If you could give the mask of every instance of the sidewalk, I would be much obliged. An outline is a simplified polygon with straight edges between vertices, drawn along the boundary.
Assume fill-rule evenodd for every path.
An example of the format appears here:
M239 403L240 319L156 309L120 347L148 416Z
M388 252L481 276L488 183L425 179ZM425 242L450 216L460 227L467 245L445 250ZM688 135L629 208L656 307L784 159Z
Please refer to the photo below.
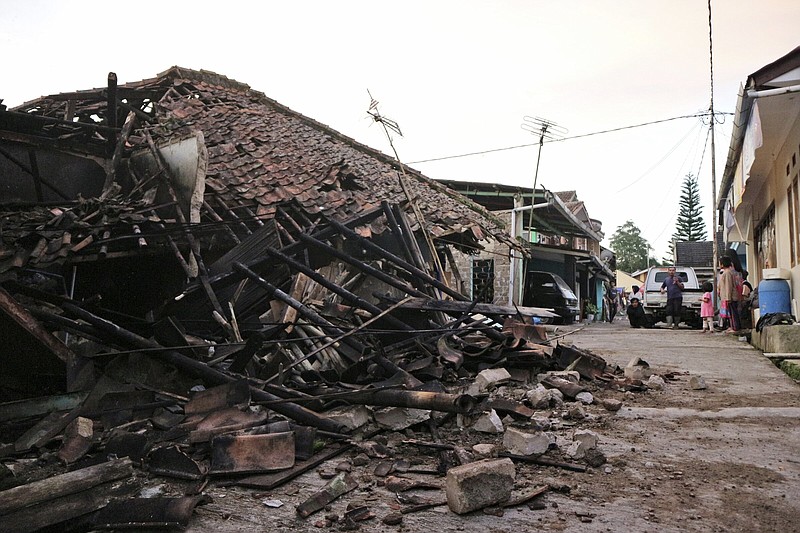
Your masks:
M758 351L735 336L703 334L696 330L632 329L623 320L612 323L594 323L568 337L575 344L624 367L634 355L646 360L656 374L674 373L675 381L668 380L665 389L631 397L612 420L603 436L612 471L592 486L592 494L587 496L587 506L597 515L591 524L568 524L564 531L798 531L800 502L800 387ZM701 376L707 385L706 390L692 390L689 385L690 376Z

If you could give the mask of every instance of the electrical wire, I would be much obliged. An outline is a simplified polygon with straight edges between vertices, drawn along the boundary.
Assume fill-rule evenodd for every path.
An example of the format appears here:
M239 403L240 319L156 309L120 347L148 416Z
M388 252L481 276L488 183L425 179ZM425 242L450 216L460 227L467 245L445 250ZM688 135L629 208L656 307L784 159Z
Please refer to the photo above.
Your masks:
M617 191L617 193L622 192L637 183L661 165L686 139L694 131L698 124L693 124L691 128L686 133L675 145L673 145L663 157L646 171L634 180Z
M615 128L577 135L564 137L559 139L549 139L542 141L545 143L560 142L621 131L683 119L709 116L708 112L679 116L632 125ZM412 161L406 164L415 164L432 162L480 155L529 147L534 146L538 146L539 142L512 146L448 156ZM718 112L715 114L724 114L733 115L733 113L727 112Z

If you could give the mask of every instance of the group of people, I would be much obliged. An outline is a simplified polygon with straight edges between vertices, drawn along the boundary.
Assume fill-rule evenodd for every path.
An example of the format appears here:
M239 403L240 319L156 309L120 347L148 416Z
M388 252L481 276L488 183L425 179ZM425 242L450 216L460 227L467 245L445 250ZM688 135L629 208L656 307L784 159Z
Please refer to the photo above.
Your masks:
M737 333L744 327L749 327L749 319L747 315L752 286L747 280L747 270L737 270L730 256L723 256L720 260L719 268L718 291L720 302L720 318L721 326L727 333ZM684 286L674 267L669 267L667 276L662 283L660 290L667 295L666 310L666 319L667 327L676 329L680 321ZM643 293L639 286L632 286L632 291L628 298L629 302L626 312L632 328L648 328L652 326L645 313L643 306ZM713 296L713 286L711 282L705 282L702 287L704 293L701 306L702 332L714 332L714 324L715 308Z
M723 256L720 260L720 274L718 284L718 292L720 300L720 320L727 333L738 333L745 325L749 325L749 319L747 315L749 299L752 293L752 286L747 280L748 274L746 270L736 270L731 257ZM703 331L713 332L714 301L713 303L711 283L707 283L700 314L703 318Z

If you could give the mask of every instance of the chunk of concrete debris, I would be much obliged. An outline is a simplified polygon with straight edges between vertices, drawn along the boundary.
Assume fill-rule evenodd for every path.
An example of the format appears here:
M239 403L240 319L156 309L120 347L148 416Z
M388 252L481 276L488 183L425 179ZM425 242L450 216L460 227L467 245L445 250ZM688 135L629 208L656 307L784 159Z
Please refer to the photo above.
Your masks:
M702 390L707 389L707 384L702 376L691 376L689 381L689 385L692 390Z
M478 373L470 389L471 391L476 389L478 393L486 392L502 384L507 383L511 380L511 374L504 368L495 368L493 369L486 369Z
M356 429L368 423L373 419L368 408L362 405L353 405L355 406L337 407L325 412L325 417L344 426L349 430Z
M616 399L608 399L603 399L601 402L602 406L607 410L612 412L616 412L620 410L624 402Z
M666 384L664 380L661 376L655 375L651 375L645 384L651 389L658 390L663 390Z
M449 508L457 514L462 514L505 502L511 498L515 477L515 467L510 458L501 459L487 459L452 468L447 472L446 481L446 495Z
M574 432L573 436L573 440L584 443L587 449L596 448L598 444L599 440L598 434L590 430L579 429Z
M526 393L526 397L534 409L547 409L550 405L551 395L549 390L539 383L536 387Z
M580 372L573 370L557 370L555 371L550 371L543 373L537 374L537 381L541 382L542 381L549 377L558 377L569 381L573 383L578 383L580 380Z
M542 416L535 416L530 419L530 427L535 430L542 431L546 431L550 429L552 425L551 421L549 418Z
M573 436L573 442L565 451L566 455L575 459L581 459L585 457L589 451L597 448L598 440L599 440L597 434L588 430L576 430Z
M480 443L472 446L472 451L478 456L482 458L489 458L495 456L497 447L493 444L485 443Z
M399 431L407 428L416 424L424 422L430 419L431 414L430 410L397 407L387 407L373 410L373 416L375 421L381 428Z
M572 420L582 420L586 417L586 413L582 405L576 403L569 408L566 414L565 418Z
M505 432L503 443L504 446L511 454L528 456L544 454L549 448L551 444L555 443L555 439L552 434L545 432L528 432L512 427Z
M589 392L581 392L576 395L575 398L577 400L583 404L586 405L592 404L594 400L593 395Z
M555 408L558 408L564 405L564 394L558 389L549 389L548 391L550 399L550 405Z
M483 433L496 434L503 433L505 429L500 418L494 409L493 409L488 412L484 412L476 421L472 426L472 429Z
M638 357L634 357L624 369L624 376L629 379L634 379L643 380L648 378L652 373L648 363L642 360Z

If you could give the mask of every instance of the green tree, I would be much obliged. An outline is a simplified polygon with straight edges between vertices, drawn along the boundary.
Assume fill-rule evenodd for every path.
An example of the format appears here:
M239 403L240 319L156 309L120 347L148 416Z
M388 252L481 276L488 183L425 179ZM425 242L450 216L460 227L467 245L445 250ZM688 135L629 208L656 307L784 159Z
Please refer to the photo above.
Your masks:
M690 242L705 241L707 237L706 226L702 216L702 208L699 191L698 178L690 173L684 179L679 203L680 207L677 222L677 227L670 240L668 255L663 261L671 265L674 261L674 242Z
M617 268L626 272L634 272L638 270L646 268L648 264L651 247L647 241L642 237L640 229L633 222L629 220L621 226L620 225L610 239L610 246L616 256L616 260Z

